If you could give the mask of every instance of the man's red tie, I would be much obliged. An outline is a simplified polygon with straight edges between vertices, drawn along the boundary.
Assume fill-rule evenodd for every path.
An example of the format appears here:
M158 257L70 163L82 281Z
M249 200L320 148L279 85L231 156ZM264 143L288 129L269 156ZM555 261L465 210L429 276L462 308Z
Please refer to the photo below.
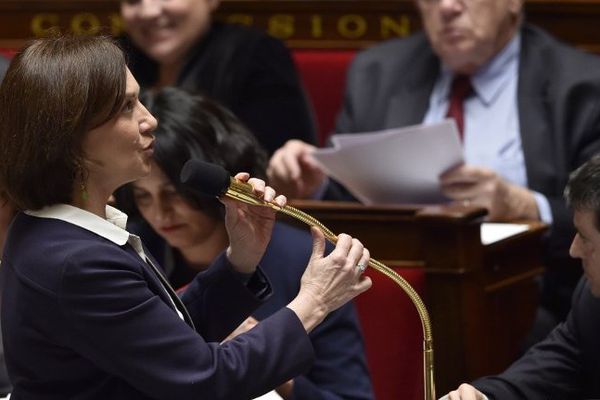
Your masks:
M465 75L456 75L453 80L451 86L448 105L448 110L446 116L448 118L454 118L459 131L460 136L462 141L464 130L464 101L474 92L469 77Z

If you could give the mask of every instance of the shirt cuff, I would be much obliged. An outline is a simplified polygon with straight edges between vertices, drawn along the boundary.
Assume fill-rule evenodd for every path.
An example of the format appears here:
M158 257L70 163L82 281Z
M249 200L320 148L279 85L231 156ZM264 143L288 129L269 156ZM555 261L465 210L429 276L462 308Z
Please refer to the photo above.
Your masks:
M235 270L232 269L232 272L236 278L246 285L248 285L248 283L255 273L256 272L249 273L239 272Z
M269 294L269 290L270 286L266 277L260 268L258 266L254 273L245 273L232 270L232 272L237 279L241 281L256 297L257 299L262 300Z
M551 225L553 221L553 217L550 205L548 199L542 194L537 192L533 192L538 209L541 221L549 225Z

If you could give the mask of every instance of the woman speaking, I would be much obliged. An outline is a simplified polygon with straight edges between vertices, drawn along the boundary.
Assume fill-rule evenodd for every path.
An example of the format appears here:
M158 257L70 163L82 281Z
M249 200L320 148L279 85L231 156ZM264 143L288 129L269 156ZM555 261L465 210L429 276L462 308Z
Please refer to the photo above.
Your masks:
M149 174L153 150L153 131L158 123L138 100L139 86L127 68L122 52L109 38L87 37L55 37L33 41L14 57L0 90L0 188L20 210L9 229L2 262L2 323L7 366L14 389L11 399L248 399L261 394L306 371L314 358L308 334L326 315L370 287L370 280L362 275L357 265L367 264L370 255L358 240L342 234L334 250L324 258L324 236L315 230L312 256L303 276L300 291L290 303L246 333L222 342L249 314L271 295L271 289L258 264L269 241L275 218L273 209L224 200L229 245L209 269L195 278L179 300L138 237L125 231L126 215L106 204L114 189ZM255 195L283 207L287 201L262 181L239 172L235 177L252 185Z

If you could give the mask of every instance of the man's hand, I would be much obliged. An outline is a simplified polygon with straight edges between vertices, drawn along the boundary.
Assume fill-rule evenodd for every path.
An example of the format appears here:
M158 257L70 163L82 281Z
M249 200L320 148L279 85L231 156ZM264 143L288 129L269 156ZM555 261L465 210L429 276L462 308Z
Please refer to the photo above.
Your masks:
M290 198L303 199L311 198L317 190L324 182L326 177L312 156L316 147L298 140L289 140L286 144L276 151L269 162L267 173L270 185L275 188L278 192L285 195Z
M526 188L508 182L491 170L483 168L462 165L445 172L440 178L442 192L449 198L467 205L479 206L488 209L488 221L508 221L521 219L530 220L539 220L540 216L534 194Z
M467 384L461 384L457 390L451 392L446 396L441 399L446 400L446 399L450 400L485 400L488 398L484 394L480 392L472 386Z

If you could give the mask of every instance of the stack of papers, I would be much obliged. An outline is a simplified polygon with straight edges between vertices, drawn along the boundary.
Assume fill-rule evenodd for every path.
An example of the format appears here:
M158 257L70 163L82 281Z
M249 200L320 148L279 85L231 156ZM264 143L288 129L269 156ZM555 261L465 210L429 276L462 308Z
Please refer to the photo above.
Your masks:
M439 176L444 172L464 162L462 147L454 120L446 120L440 123L427 125L419 125L382 131L350 134L336 134L331 139L332 147L317 150L313 155L326 173L346 187L357 199L367 205L396 203L428 204L444 202L448 200L440 191Z

